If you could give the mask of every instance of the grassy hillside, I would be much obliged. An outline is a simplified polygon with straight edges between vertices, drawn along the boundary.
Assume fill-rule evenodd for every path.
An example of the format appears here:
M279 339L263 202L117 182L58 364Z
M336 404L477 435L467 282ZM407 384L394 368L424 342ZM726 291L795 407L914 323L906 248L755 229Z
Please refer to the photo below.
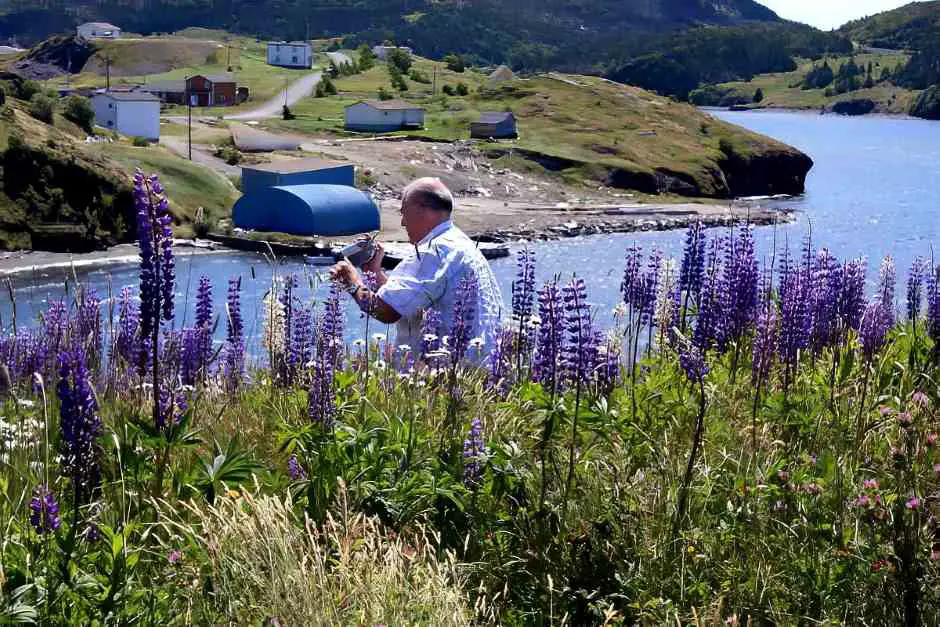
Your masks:
M872 53L841 57L828 58L824 60L836 74L840 67L851 60L865 69L871 63L875 85L870 88L863 88L840 94L834 92L834 82L821 89L803 89L806 76L815 68L821 67L823 61L800 60L795 71L757 75L751 81L736 81L719 84L712 89L692 93L692 101L700 105L723 106L742 104L755 108L780 108L830 110L838 103L851 100L870 99L875 105L875 111L885 113L907 113L917 93L897 86L893 80L881 80L882 73L886 67L893 77L907 64L909 57L905 55ZM764 99L754 103L754 97L759 89ZM865 80L864 74L859 80Z
M874 47L907 50L919 50L936 44L940 39L940 1L933 0L924 2L913 2L897 9L881 13L862 19L850 22L840 28L839 32L857 42Z
M625 86L600 78L555 73L488 86L486 76L476 72L453 73L434 62L421 59L414 66L431 78L437 68L438 95L431 95L431 85L408 80L407 96L427 109L425 130L401 134L449 140L469 139L469 124L481 111L512 110L518 118L520 139L512 144L515 151L547 169L580 182L586 179L609 185L650 192L669 191L688 195L723 197L761 186L794 192L792 173L810 165L800 153L772 140L716 120L691 106L674 102L637 88ZM297 120L272 121L268 124L280 130L342 133L344 107L361 99L374 98L379 87L388 86L388 72L383 63L367 72L335 81L340 94L324 98L308 98L294 108ZM461 81L469 88L467 97L441 95L443 84L454 86ZM777 159L779 179L760 173L762 166ZM751 179L745 177L741 166L746 163L754 166ZM506 143L491 146L495 154L509 152Z
M75 87L102 87L106 84L105 59L111 58L112 84L130 83L135 84L184 78L196 74L222 74L230 69L240 85L250 87L251 93L247 106L268 100L284 87L285 83L299 78L304 71L269 66L266 62L266 44L249 38L231 36L223 33L201 29L188 29L174 35L119 40L97 44L98 49L79 74L50 80L50 85L58 87L68 83ZM229 107L222 109L204 109L199 112L205 115L217 115L238 110Z
M2 190L0 194L0 249L23 249L36 248L81 251L135 239L134 225L136 217L131 192L132 175L135 167L160 175L166 187L173 190L171 202L179 235L192 234L192 221L197 207L204 206L210 223L227 214L238 194L230 182L212 170L191 163L158 146L134 147L126 139L109 143L85 144L85 132L57 114L49 125L31 117L28 103L9 98L0 109L0 163L2 167Z

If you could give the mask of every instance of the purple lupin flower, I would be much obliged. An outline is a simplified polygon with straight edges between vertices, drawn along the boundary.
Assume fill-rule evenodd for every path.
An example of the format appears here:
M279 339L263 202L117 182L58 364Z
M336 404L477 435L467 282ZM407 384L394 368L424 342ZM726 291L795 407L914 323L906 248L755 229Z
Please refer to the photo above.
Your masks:
M680 364L688 379L694 383L700 383L708 373L709 369L704 357L703 352L694 344L690 343L679 352Z
M36 532L40 535L44 535L54 532L59 529L61 523L59 515L59 506L50 490L44 484L35 489L30 504L30 514L29 519L30 523Z
M95 289L81 289L81 296L77 309L73 334L79 344L85 351L86 356L92 364L97 364L100 360L102 340L100 317L100 300Z
M774 361L777 344L777 315L775 305L770 301L761 306L761 311L757 320L757 328L753 343L752 366L752 373L753 381L758 384L767 380Z
M317 336L318 343L311 381L308 390L308 411L311 421L327 428L331 427L336 415L335 371L339 364L344 327L343 312L340 303L340 293L337 285L333 284L322 315L318 324L319 330Z
M840 320L844 326L844 330L852 329L858 331L866 305L865 292L865 282L867 271L867 262L863 257L849 262L843 268L842 290L839 295L839 303L838 307Z
M171 321L173 317L175 274L172 245L172 218L170 214L168 201L156 175L146 179L141 170L136 170L134 178L134 194L137 211L137 221L141 262L140 267L141 333L149 338L161 320Z
M648 260L647 270L637 291L635 307L641 313L643 325L655 325L654 315L659 282L663 264L663 253L657 249L653 249Z
M241 277L229 279L229 287L227 297L227 310L228 314L224 369L224 377L227 389L231 392L241 384L244 374L244 330L240 307Z
M60 406L60 424L63 461L62 466L64 474L72 480L76 503L86 503L100 482L100 447L97 441L101 430L101 421L97 414L98 407L89 383L89 376L84 352L80 348L60 355L59 378L57 389Z
M510 376L514 334L513 330L508 328L498 332L496 344L486 359L488 374L487 384L490 389L497 389L505 393L510 383Z
M618 383L621 373L621 356L617 350L617 346L600 331L596 331L592 343L596 357L596 362L593 370L598 392L603 395L608 395Z
M816 255L807 291L809 302L811 325L810 345L817 356L825 348L832 345L837 341L840 328L838 313L838 298L842 288L843 273L841 265L827 249L823 248Z
M307 478L306 472L300 463L296 455L291 455L287 463L288 475L292 481L301 481Z
M141 359L140 353L142 346L139 334L140 316L138 307L132 296L132 290L129 286L120 290L119 299L119 311L117 336L114 343L114 354L111 358L118 357L123 363L124 367L131 366L142 362L146 363L146 359Z
M478 279L471 270L467 275L462 278L458 284L454 311L453 326L450 332L450 347L452 360L455 365L464 359L473 334L476 313L477 295L479 287Z
M726 325L727 321L725 309L726 292L723 274L719 265L723 243L721 239L713 239L709 245L708 261L705 277L701 288L699 309L693 336L693 341L700 351L704 352L716 346L720 352L724 350L726 335Z
M585 281L577 277L562 288L565 337L561 352L564 381L572 385L586 385L590 383L593 368L596 358L594 352L597 348L593 346L594 332L592 328L590 307L587 302Z
M808 347L811 330L811 322L806 291L807 282L799 268L792 265L788 253L785 252L782 262L779 291L780 295L780 329L778 341L779 356L785 368L785 388L789 384L799 359L800 352Z
M915 324L920 314L922 308L925 273L927 267L923 258L918 256L913 261L908 278L907 285L907 296L906 300L907 310L907 320Z
M513 320L516 325L523 325L531 318L535 293L534 287L535 279L535 252L525 247L517 255L517 273L511 287L512 295L512 312Z
M68 305L63 301L54 301L49 304L48 310L42 315L42 324L45 334L45 342L50 355L55 359L59 352L65 348L70 325ZM53 368L57 364L51 364Z
M313 313L308 307L298 305L293 308L293 314L294 320L291 326L292 334L289 343L288 363L294 369L299 369L309 362L312 356L313 324Z
M207 372L212 349L212 326L213 316L212 283L208 276L203 275L200 278L196 294L196 309L195 328L198 333L199 368L203 373Z
M928 336L934 341L934 351L935 359L940 360L940 264L929 272L926 283L926 289L927 311L925 320Z
M482 424L479 418L474 418L471 423L471 427L467 436L463 444L464 474L463 478L465 486L471 490L476 490L480 485L482 481L485 448L482 435Z
M642 301L642 297L644 292L643 261L642 248L635 244L628 247L625 262L624 272L621 284L621 293L624 303L633 309L634 313L640 313L637 309L637 305L638 301Z
M890 322L889 326L893 326L896 318L895 309L896 267L890 255L884 258L880 267L878 289L876 296L883 306L884 314Z
M439 350L441 342L440 338L441 316L439 311L433 308L429 308L424 310L422 318L420 356L423 360L429 353Z
M564 338L564 307L557 284L554 280L545 283L538 293L539 312L540 324L537 331L534 357L533 362L533 379L546 389L554 393L561 379L559 366Z
M722 284L726 292L724 307L726 319L724 340L740 340L753 325L758 305L758 293L759 271L754 248L753 231L747 224L741 228L736 240L729 238L731 244L726 254L725 276Z
M863 355L869 363L885 344L887 333L892 325L892 316L886 305L879 298L868 305L862 317L859 334L862 343Z
M322 362L330 368L331 375L339 363L342 352L345 324L344 311L342 305L340 289L335 283L331 285L330 294L325 303L324 314L320 322L318 337L320 344L319 350L323 356Z
M198 382L203 364L203 329L197 328L184 328L180 333L179 343L180 365L179 371L181 383L188 386L194 386Z
M680 267L679 284L680 291L686 292L694 297L696 302L701 291L705 273L705 262L706 240L702 222L694 222L688 227L681 265Z
M158 397L158 422L156 426L159 431L163 431L168 425L174 425L178 424L185 414L188 409L188 403L181 389L171 389L169 385L165 383L161 385Z

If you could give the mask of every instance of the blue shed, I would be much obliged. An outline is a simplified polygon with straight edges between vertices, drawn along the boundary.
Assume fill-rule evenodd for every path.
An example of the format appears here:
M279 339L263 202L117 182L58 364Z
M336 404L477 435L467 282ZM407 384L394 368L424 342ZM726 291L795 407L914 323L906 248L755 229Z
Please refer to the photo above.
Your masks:
M319 184L355 186L355 169L353 164L349 163L310 158L289 160L264 164L242 166L242 192L248 194L264 187Z
M234 225L239 228L261 231L279 232L297 235L338 236L360 234L380 229L380 215L378 207L369 195L353 187L341 185L292 185L287 186L263 187L241 197L236 203L232 211Z

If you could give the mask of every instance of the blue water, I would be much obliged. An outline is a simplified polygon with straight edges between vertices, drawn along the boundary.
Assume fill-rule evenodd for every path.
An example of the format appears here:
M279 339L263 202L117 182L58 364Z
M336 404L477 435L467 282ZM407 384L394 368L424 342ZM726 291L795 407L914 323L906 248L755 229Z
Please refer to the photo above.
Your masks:
M848 118L812 114L771 112L716 112L715 116L773 137L803 150L815 160L805 196L781 203L799 210L796 224L757 229L758 255L769 261L774 241L780 249L786 242L794 252L811 227L815 246L825 245L841 257L868 256L873 274L884 254L892 254L902 276L916 255L930 256L930 244L940 244L940 122L878 117ZM557 274L569 279L574 272L587 280L590 300L595 306L598 323L610 323L610 312L619 298L618 291L625 248L636 241L647 250L658 246L668 257L681 255L682 232L661 232L597 236L531 244L538 257L538 280ZM244 318L248 337L258 337L263 327L262 298L270 287L273 274L298 273L302 278L302 295L309 301L322 300L327 290L320 280L327 270L307 266L296 260L284 260L275 270L259 255L237 253L191 257L181 250L178 261L179 307L177 325L193 319L191 296L200 275L207 274L214 281L217 306L222 306L229 277L242 276ZM33 276L19 275L15 280L18 321L35 319L51 299L63 298L67 271L51 270ZM122 286L136 284L136 267L116 266L77 273L80 281L97 289L100 295L116 294ZM508 306L515 263L511 258L492 262ZM365 335L365 323L352 305L348 311L349 338ZM11 309L8 297L0 294L0 323L9 328ZM374 321L368 333L384 331Z

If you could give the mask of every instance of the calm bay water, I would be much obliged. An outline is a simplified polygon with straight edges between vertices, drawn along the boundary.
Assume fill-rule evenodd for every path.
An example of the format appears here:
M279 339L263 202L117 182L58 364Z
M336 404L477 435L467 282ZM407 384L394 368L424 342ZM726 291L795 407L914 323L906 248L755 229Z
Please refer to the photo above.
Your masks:
M758 254L769 262L775 241L779 250L786 244L795 252L811 226L814 246L827 246L839 257L868 256L872 274L885 254L893 255L902 276L916 255L930 256L930 244L940 245L940 123L909 119L870 117L854 118L778 112L714 112L717 117L773 137L803 150L815 160L805 196L781 204L801 210L796 224L775 228L765 227L757 230ZM611 321L610 310L616 305L625 249L635 241L647 251L658 246L668 257L681 255L683 232L665 232L597 236L531 244L538 257L538 280L557 274L569 279L573 273L585 278L601 324ZM190 257L182 250L178 260L179 306L178 324L193 321L192 293L200 275L207 274L214 281L216 306L222 306L229 277L242 276L244 318L248 337L258 337L263 326L262 301L275 271L261 256L238 253ZM15 284L18 321L34 320L51 299L64 298L67 271L51 270L32 275L18 275ZM135 266L114 266L77 273L80 280L104 297L136 282ZM309 267L296 260L283 260L276 273L297 272L302 278L304 298L320 301L327 292L320 280L327 269ZM511 258L492 262L508 306L515 263ZM364 322L352 305L348 311L349 337L364 336ZM3 326L10 324L12 308L7 297L0 306ZM369 333L383 330L373 322Z

